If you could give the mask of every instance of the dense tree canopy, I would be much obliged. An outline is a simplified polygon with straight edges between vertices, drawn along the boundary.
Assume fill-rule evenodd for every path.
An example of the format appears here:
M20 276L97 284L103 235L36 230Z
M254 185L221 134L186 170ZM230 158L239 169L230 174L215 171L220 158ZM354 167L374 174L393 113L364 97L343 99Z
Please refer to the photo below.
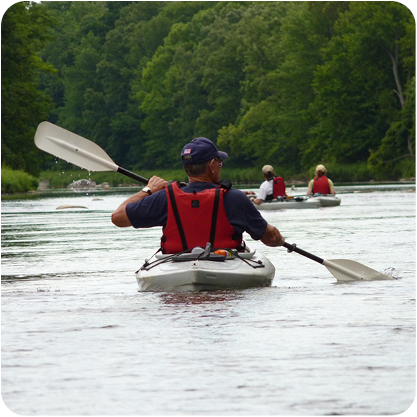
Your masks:
M2 116L1 127L2 137L1 148L2 164L6 163L12 169L22 169L27 172L36 174L39 170L40 162L39 154L33 144L33 137L37 126L40 121L47 118L53 107L51 97L39 89L38 76L39 72L55 72L54 68L50 64L43 62L38 53L50 38L44 28L54 23L49 14L39 5L30 6L29 2L20 2L9 8L3 16L1 28L1 73L2 81L1 90Z
M354 162L367 162L377 175L388 168L393 176L400 175L404 163L415 167L415 23L411 12L399 2L296 2L220 1L48 2L37 4L22 2L11 7L2 20L2 98L7 104L2 106L2 163L32 172L38 168L27 162L38 154L33 145L33 133L41 119L47 119L97 142L120 164L131 169L177 166L181 147L195 136L207 136L231 153L230 166L243 167L272 163L294 174L321 163L348 164Z
M350 9L339 18L336 27L336 32L325 51L326 62L317 68L314 84L316 95L311 107L316 113L316 122L311 135L311 143L309 151L326 159L353 161L369 158L369 152L373 153L373 161L391 162L394 158L405 154L414 159L413 117L405 116L409 103L414 107L414 62L412 68L407 61L414 55L414 22L409 22L409 12L401 3L389 2L355 2L350 5ZM391 143L390 150L386 153L380 143ZM396 135L402 138L399 143L391 139ZM408 121L404 125L401 121L404 115Z

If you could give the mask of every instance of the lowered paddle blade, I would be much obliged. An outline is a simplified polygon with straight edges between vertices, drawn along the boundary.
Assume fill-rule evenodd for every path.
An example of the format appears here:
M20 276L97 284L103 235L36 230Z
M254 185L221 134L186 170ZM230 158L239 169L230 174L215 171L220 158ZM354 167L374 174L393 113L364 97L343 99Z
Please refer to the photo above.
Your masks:
M360 280L381 280L396 279L388 275L386 275L364 265L354 261L342 259L338 260L325 260L304 250L297 247L296 244L291 244L284 242L283 246L287 248L289 253L294 251L312 260L325 266L339 282L355 281Z
M118 172L122 174L145 184L149 183L147 179L116 165L103 149L95 143L89 140L60 127L48 122L42 122L38 127L35 136L35 145L40 149L61 159L85 169L92 171L104 172L109 171Z
M323 264L332 274L338 281L346 282L349 281L364 280L368 281L373 280L389 280L396 279L391 276L384 274L366 266L357 262L351 260L341 259L336 260L324 260Z

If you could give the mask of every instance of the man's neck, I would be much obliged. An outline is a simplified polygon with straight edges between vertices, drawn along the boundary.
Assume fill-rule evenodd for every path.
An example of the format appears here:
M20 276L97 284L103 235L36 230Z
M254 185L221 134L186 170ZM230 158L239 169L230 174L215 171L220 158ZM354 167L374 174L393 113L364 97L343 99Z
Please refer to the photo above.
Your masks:
M214 183L213 179L208 176L204 174L204 175L193 177L189 177L189 183L203 182Z

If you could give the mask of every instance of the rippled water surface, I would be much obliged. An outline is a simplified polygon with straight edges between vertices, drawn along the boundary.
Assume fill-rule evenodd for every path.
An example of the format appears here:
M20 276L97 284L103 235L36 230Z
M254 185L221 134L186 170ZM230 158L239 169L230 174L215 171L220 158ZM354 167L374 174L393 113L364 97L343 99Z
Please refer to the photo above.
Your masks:
M324 266L282 248L268 248L246 236L246 243L264 253L275 264L276 272L272 287L250 290L176 294L138 292L134 272L157 248L160 230L118 229L111 224L110 214L128 195L78 195L2 202L2 397L6 406L15 413L25 415L256 415L400 414L411 406L415 393L415 277L415 194L407 187L376 187L369 192L341 194L342 206L330 208L265 212L263 217L279 228L288 241L325 259L351 259L382 272L391 268L398 280L339 284ZM56 209L61 205L82 205L87 209Z

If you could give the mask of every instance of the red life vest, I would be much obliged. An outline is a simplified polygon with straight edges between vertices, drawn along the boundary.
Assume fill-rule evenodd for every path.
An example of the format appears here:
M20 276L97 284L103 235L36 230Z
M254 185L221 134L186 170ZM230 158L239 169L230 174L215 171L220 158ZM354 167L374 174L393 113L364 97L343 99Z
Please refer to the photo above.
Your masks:
M225 212L223 199L227 189L219 187L205 190L197 193L188 193L181 190L176 182L174 182L166 187L168 210L168 217L161 241L161 246L164 253L176 253L196 247L196 246L205 247L208 241L211 243L213 248L238 248L242 241L242 236L236 234L234 229L229 222Z
M285 182L284 181L282 177L274 177L273 180L273 199L277 198L279 196L286 196Z
M318 194L316 193L325 194L330 194L330 188L329 184L328 179L327 177L323 175L324 176L316 177L314 178L313 187L313 194Z

